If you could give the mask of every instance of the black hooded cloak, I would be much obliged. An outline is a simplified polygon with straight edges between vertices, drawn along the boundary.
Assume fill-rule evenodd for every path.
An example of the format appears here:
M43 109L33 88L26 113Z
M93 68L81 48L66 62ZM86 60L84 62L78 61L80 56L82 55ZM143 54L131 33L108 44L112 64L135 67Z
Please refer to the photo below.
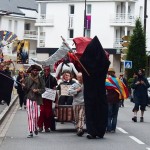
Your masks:
M90 75L88 75L85 71L81 72L83 73L84 93L85 108L86 120L86 125L88 134L95 136L103 137L105 133L107 125L107 118L108 110L106 96L105 81L110 62L107 57L105 52L96 35L92 40L87 46L83 54L80 59L81 62L86 69Z
M8 106L10 104L12 91L14 82L12 78L8 73L4 71L0 71L0 100L4 100L7 104Z

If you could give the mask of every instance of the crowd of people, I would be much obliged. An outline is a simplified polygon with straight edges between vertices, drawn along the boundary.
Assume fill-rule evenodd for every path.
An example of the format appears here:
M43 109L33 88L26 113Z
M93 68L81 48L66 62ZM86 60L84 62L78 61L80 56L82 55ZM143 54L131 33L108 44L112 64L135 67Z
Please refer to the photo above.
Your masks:
M49 66L44 66L32 65L28 68L27 72L22 68L19 69L18 74L16 81L15 87L17 91L19 98L19 109L22 110L23 108L27 110L29 135L26 137L32 138L40 132L48 132L55 131L55 113L53 109L53 103L55 103L55 106L58 107L58 105L65 105L72 106L73 110L74 120L77 135L81 137L84 133L84 125L85 125L91 128L88 132L87 137L89 139L103 138L103 134L95 133L99 131L94 129L99 127L95 127L95 122L93 126L91 119L90 121L90 117L94 118L99 117L95 114L91 113L87 105L91 105L95 106L95 104L90 102L87 103L84 98L84 84L83 77L82 73L77 71L74 65L69 63L66 59L64 64L62 62L57 71L57 77L51 76L51 71ZM104 132L116 133L116 129L119 107L124 107L124 99L128 98L128 86L126 80L122 74L117 78L115 74L115 70L113 68L109 68L107 73L106 80L106 91L107 109L108 111L106 115L107 117L107 124ZM137 122L137 114L140 108L141 111L140 122L144 122L144 114L145 108L147 104L147 90L150 86L146 78L145 78L143 70L139 69L138 73L137 73L131 86L134 90L134 101L135 105L133 109L134 115L132 119L135 122ZM54 99L49 95L45 93L50 91L54 93ZM0 64L0 71L3 70L3 64ZM58 74L61 76L58 79ZM44 97L44 92L47 97ZM2 99L0 99L1 104ZM40 114L37 113L40 112Z
M28 138L33 137L33 133L38 134L38 132L44 132L42 131L49 132L54 131L55 129L54 111L52 107L53 101L56 105L72 105L74 114L74 121L78 137L84 135L84 126L87 120L85 119L86 115L85 113L84 96L84 88L82 74L81 72L77 72L75 77L72 76L72 72L66 69L61 72L61 77L59 80L51 75L51 71L49 66L42 66L42 68L37 65L31 65L27 71L27 75L22 68L19 70L18 75L16 80L18 84L16 85L17 92L19 96L19 100L20 110L24 107L27 111L28 117L28 125L29 133ZM115 132L116 128L118 111L119 110L120 100L119 93L112 89L107 89L108 111L108 124L105 132ZM46 89L53 89L57 91L56 93L55 100L52 100L48 98L43 98L42 95ZM109 68L107 77L115 77L115 71ZM96 136L87 135L87 138L92 139L96 138ZM38 105L40 105L40 113L38 116Z

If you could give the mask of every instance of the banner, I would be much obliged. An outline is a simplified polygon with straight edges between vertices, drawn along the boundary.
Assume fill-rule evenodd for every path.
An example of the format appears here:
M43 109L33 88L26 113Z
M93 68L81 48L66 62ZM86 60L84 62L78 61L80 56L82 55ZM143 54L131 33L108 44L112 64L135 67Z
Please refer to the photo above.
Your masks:
M17 48L17 63L20 64L28 64L29 62L29 49L30 45L29 41L25 40L23 40L19 42Z

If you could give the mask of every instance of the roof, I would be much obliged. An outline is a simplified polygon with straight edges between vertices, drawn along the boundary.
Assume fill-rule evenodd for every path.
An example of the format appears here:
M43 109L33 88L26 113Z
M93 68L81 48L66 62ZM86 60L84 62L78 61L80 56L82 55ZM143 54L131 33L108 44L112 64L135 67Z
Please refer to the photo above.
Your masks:
M38 5L37 7L37 2L34 0L0 0L0 10L1 12L5 12L17 14L21 14L24 15L24 13L18 8L22 8L30 10L36 10L37 12Z

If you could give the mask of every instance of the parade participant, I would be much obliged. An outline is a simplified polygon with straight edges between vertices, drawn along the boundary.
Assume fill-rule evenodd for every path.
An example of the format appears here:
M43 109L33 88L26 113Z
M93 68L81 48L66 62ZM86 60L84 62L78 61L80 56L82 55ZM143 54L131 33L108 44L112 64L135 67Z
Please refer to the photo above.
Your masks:
M63 75L63 78L62 83L61 81L57 88L57 90L61 91L59 92L59 96L60 95L58 103L60 105L72 105L73 100L73 96L68 95L68 89L69 89L71 85L75 83L76 82L72 80L71 76L71 72L67 70L64 71L62 77Z
M122 72L119 77L119 78L126 86L127 88L128 86L127 81ZM121 99L120 102L120 108L121 106L124 107L124 99Z
M120 103L120 100L123 99L127 98L128 96L128 92L127 88L123 82L118 78L117 78L115 74L115 70L113 68L109 68L108 71L108 77L106 79L106 83L105 83L107 91L108 110L108 119L107 130L105 131L114 133L116 130L117 120Z
M4 102L8 103L6 104L8 105L10 104L11 98L13 87L14 81L12 77L5 71L5 65L2 61L2 63L0 63L0 104L3 105L4 105Z
M44 104L43 103L42 98L42 94L45 90L45 83L43 79L38 74L40 70L42 70L40 66L36 65L31 65L27 71L27 73L30 73L28 77L25 78L25 83L21 85L25 88L24 89L26 94L27 101L26 102L28 118L28 127L30 134L29 133L28 138L32 138L33 136L33 131L37 136L38 132L37 128L38 114L38 105Z
M40 105L40 114L38 122L39 132L42 132L43 131L43 127L44 125L45 132L50 132L50 128L52 131L55 130L55 125L53 112L52 107L52 101L53 103L52 99L44 98L43 99L43 105ZM56 79L50 74L50 66L44 66L43 69L44 69L44 73L43 78L45 82L45 87L48 88L52 89L56 89L57 83Z
M18 75L16 79L17 83L15 84L18 84L14 87L18 90L17 91L19 98L20 109L19 107L20 111L22 108L23 103L24 105L25 110L26 108L26 100L24 99L25 93L21 85L24 83L25 79L25 76L24 71L21 67L21 69L19 69Z
M138 75L134 80L133 84L131 86L134 90L134 101L135 105L133 109L134 115L135 116L131 119L135 122L137 122L137 112L139 111L139 107L140 107L141 113L140 122L143 122L144 120L144 116L143 118L144 114L145 108L147 104L147 98L148 98L147 94L147 90L150 86L147 79L144 77L143 73L144 73L142 69L139 69L138 71Z
M73 76L73 74L77 75L78 72L75 67L73 63L71 62L70 61L67 55L64 57L63 63L62 61L57 67L56 70L56 78L60 78L60 77L64 71L65 70L67 70L71 72L72 74Z
M110 63L100 42L97 37L96 35L92 40L87 46L83 54L80 59L81 62L87 71L86 73L84 70L82 72L83 76L84 92L85 112L86 120L86 125L88 134L87 137L89 139L103 138L104 135L106 130L107 124L107 115L108 113L106 96L105 81L108 69ZM89 73L88 75L87 72Z
M74 83L69 89L68 91L69 95L73 95L74 96L73 101L73 106L75 121L77 131L77 135L80 136L82 136L84 133L83 129L85 120L85 109L84 105L83 90L83 84L82 73L78 73L77 75L77 79L78 83Z

